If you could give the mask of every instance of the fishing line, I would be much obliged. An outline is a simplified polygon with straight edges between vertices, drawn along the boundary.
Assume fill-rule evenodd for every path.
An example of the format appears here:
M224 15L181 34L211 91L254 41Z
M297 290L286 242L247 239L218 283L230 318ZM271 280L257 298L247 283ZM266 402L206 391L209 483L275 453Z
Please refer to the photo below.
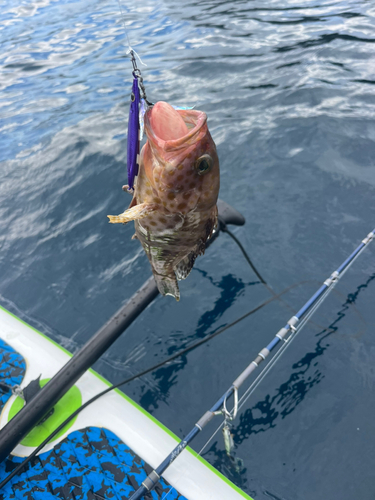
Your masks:
M253 363L257 367L260 361L260 357L264 359L263 351L267 351L268 355L273 348L281 340L285 341L273 357L240 399L238 408L242 408L252 393L275 364L288 346L302 329L312 315L333 289L337 283L361 254L375 235L374 230L363 240L361 244L325 282L322 286L296 314L288 321L287 326L281 329L270 344L258 354L256 359L258 363L254 361L243 371L223 397L215 404L213 408L220 404L224 406L225 401L230 390L242 384L241 379L245 380L254 368ZM90 404L105 394L160 367L218 335L243 319L277 298L272 297L249 312L225 327L171 356L165 360L144 371L106 389L89 400L72 414L53 432L10 474L0 483L0 489L4 487L7 483L27 465L58 432L64 428L69 421ZM184 442L185 446L196 433L196 428L203 429L196 425ZM169 457L158 468L161 474L168 465ZM200 454L220 428L222 423L202 449ZM209 420L204 423L205 415L198 421L204 426ZM280 295L299 284L287 288ZM143 487L133 494L138 498L137 494L141 491ZM181 447L181 443L172 454ZM183 446L177 455L185 448ZM232 413L227 412L230 416Z
M262 284L274 294L275 292L268 286L266 282L260 274L251 260L249 256L241 243L233 233L228 229L226 224L221 220L220 221L220 230L228 234L236 243L242 252L246 260L250 266L253 271L256 275Z
M59 433L69 422L85 408L105 394L120 387L157 369L212 339L259 310L280 297L288 291L309 281L302 281L302 282L289 286L280 293L274 295L262 303L224 327L200 340L181 350L164 360L141 372L105 389L89 400L74 412L61 424L17 467L0 484L0 490L31 461L55 435ZM248 394L254 384L258 384L264 377L260 378L269 365L270 366L264 376L275 363L274 358L278 359L289 342L283 345L255 381L245 393L240 400L241 406L245 403L244 399L247 395L246 401L252 392ZM301 322L300 327L304 325L311 315L309 313ZM241 249L246 256L246 260L250 263L250 259L245 250L241 245ZM327 294L323 294L318 303L320 304ZM361 254L365 247L356 255L352 262ZM219 430L221 426L219 427L207 443L207 444ZM342 276L348 269L347 267L342 273ZM334 287L330 287L327 291L331 291ZM235 242L238 242L237 238L233 238ZM202 449L200 453L204 450L206 444ZM315 311L317 305L312 309Z
M15 476L20 473L25 466L44 448L53 437L57 434L76 416L83 410L92 403L109 392L118 388L159 368L214 338L252 314L253 314L292 289L306 283L306 281L302 281L302 282L292 285L284 289L281 293L274 297L268 299L221 329L194 343L164 360L143 371L136 374L118 383L107 388L90 399L74 412L47 437L35 450L0 483L0 490Z
M288 347L300 332L315 312L326 299L328 296L334 289L337 283L337 281L330 286L314 305L311 309L301 321L296 329L282 346L271 360L245 392L239 400L238 410L240 410L261 382ZM350 267L357 259L359 257L366 247L363 247L352 260L349 267L348 265L340 274L340 279L344 276Z
M132 53L136 55L142 65L147 67L147 64L143 62L141 58L137 52L131 47L129 38L125 23L125 17L122 9L122 5L120 0L117 0L120 10L120 14L121 20L124 30L127 41L128 47L126 54L131 56L133 54Z
M296 329L288 339L284 342L276 353L246 390L239 400L236 412L237 414L246 403L278 361L309 320L311 317L333 290L337 283L338 282L333 282L332 284L313 306L301 321ZM223 420L205 443L198 453L200 457L204 451L227 421ZM175 489L177 490L179 481L183 473L182 471L174 483L176 485L170 489L165 495L162 500L166 500L169 494ZM349 268L357 259L366 247L363 248L352 261L350 265L340 274L340 279L342 278ZM229 413L233 418L234 408ZM245 254L245 250L243 249L243 253Z
M255 391L263 380L267 375L302 329L304 327L311 317L324 301L333 290L337 283L338 282L333 282L332 284L319 299L301 321L296 329L284 343L273 357L240 398L238 404L237 412L244 406L250 397ZM222 421L201 449L197 455L201 455L205 449L219 431L224 425L225 421ZM365 245L352 260L350 264L340 273L340 279L342 278L351 266L363 252L366 247ZM229 413L233 416L233 409Z
M126 37L129 49L130 50L131 48L129 39L125 24L125 17L123 13L122 6L122 5L120 1L121 0L117 0L120 10L121 22L122 22Z
M251 384L239 400L238 405L238 411L241 409L258 387L292 342L297 335L302 329L312 315L329 294L330 293L325 293L312 309L310 313L301 322L297 331L281 346L277 352L256 378ZM199 452L199 456L200 455L218 432L224 425L225 421L222 421L218 427L207 441ZM233 409L229 413L233 416Z
M265 288L276 298L277 294L273 288L267 283L256 268L245 249L241 243L234 234L230 231L225 223L222 219L219 219L220 226L220 230L228 234L238 246L242 252L243 255L253 271L256 275ZM278 299L288 310L293 311L293 308L284 300L280 297ZM316 325L313 321L312 323Z

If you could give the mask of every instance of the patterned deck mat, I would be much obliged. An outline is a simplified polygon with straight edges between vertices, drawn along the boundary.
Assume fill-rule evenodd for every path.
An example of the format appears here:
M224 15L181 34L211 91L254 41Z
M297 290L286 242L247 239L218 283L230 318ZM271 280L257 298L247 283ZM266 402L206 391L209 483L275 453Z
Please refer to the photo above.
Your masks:
M90 427L73 432L51 450L36 457L26 466L26 470L9 482L0 494L0 499L21 499L50 500L54 499L71 500L127 499L141 484L152 469L111 431L96 427ZM149 492L144 498L148 500L188 500L162 479L153 491ZM0 480L8 474L24 459L12 456L0 465Z
M22 380L23 380L26 368L26 364L24 358L10 346L1 339L0 340L0 414L8 400L12 394L6 387L12 387L21 384Z

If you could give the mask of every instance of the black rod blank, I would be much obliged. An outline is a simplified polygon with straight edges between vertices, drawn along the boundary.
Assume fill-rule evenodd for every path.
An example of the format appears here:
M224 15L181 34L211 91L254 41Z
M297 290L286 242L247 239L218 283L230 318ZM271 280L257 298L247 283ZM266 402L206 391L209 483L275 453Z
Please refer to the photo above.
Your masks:
M0 431L0 464L23 439L33 427L39 423L50 410L75 383L100 357L118 338L157 296L159 292L152 276L143 285L124 306L120 308L117 312L60 370L33 398L31 402L22 408ZM219 219L225 224L231 224L240 226L245 223L244 217L236 210L222 200L218 200ZM220 224L211 239L207 243L206 247L217 237L220 231Z
M124 306L119 309L116 313L60 370L43 388L33 399L31 403L23 407L0 431L0 463L4 460L22 440L33 427L38 424L54 405L99 358L158 295L158 289L152 276L144 284L131 298Z

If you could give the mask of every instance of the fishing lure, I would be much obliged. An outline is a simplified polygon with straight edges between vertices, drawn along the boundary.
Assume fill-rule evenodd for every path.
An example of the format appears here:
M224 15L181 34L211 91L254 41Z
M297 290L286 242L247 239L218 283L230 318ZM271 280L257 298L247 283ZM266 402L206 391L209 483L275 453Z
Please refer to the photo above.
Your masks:
M128 192L133 192L134 188L134 180L136 175L138 175L139 165L140 137L140 119L139 114L140 94L138 82L138 78L133 71L133 81L130 106L129 113L128 132L127 155Z
M231 461L237 473L240 473L243 469L244 463L242 459L234 455L234 447L235 447L233 439L233 435L231 432L231 428L230 423L229 425L226 419L222 430L224 441L225 450L227 455Z
M224 440L224 444L226 453L229 457L232 457L232 450L234 449L234 445L233 436L231 432L231 429L226 420L225 422L222 431Z
M127 164L128 186L126 186L128 192L134 193L134 184L135 178L138 174L139 170L139 162L140 142L142 141L144 132L144 116L149 106L153 106L147 100L141 72L137 66L134 50L130 48L129 52L133 68L133 81L130 106L129 111L128 132L127 155ZM181 110L190 110L194 108L185 106L172 106L176 109Z
M152 104L147 101L146 93L142 77L135 58L135 51L129 46L128 54L130 54L131 60L133 67L133 81L130 106L129 111L128 132L127 155L127 164L128 184L127 188L128 192L133 193L134 191L134 182L135 178L138 174L139 168L139 162L140 142L143 138L144 124L144 116L147 109ZM141 63L144 64L141 60L137 54L138 57Z

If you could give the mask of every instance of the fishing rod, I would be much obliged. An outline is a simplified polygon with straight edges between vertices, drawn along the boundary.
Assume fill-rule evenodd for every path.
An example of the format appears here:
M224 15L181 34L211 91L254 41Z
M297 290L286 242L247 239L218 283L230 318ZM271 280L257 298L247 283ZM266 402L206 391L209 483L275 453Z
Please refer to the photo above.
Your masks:
M265 367L241 399L248 398L253 389L258 385L293 339L302 329L308 319L317 309L329 294L340 279L373 239L375 235L375 228L363 239L361 243L343 263L339 266L295 315L290 318L285 326L279 330L271 342L259 352L255 358L236 379L224 394L196 423L193 428L156 469L152 471L142 483L142 484L128 500L139 500L156 486L162 475L203 428L212 420L215 415L224 415L224 423L235 418L238 411L238 390L247 379L281 342L282 344L274 357ZM232 394L234 398L234 406L231 411L227 411L227 401Z
M24 461L19 464L0 484L0 492L10 480L21 472L29 462L31 462L35 456L39 454L42 450L60 431L64 429L69 422L91 404L104 395L145 375L158 369L184 355L202 345L212 340L233 326L261 309L296 287L306 282L300 282L286 288L275 296L269 298L253 308L240 317L213 333L208 335L202 339L196 341L160 362L107 388L94 396L86 402L71 414L55 429L49 434L45 440L26 457ZM12 392L25 391L19 388L16 390L10 386L0 383L0 388L4 393Z
M7 457L33 427L39 423L51 409L75 383L121 335L159 294L154 278L150 277L136 293L110 318L82 348L74 354L71 358L31 400L0 431L0 464ZM244 217L239 212L222 200L217 200L219 219L225 224L229 224L242 226L245 222ZM211 244L220 233L220 223L209 241Z

